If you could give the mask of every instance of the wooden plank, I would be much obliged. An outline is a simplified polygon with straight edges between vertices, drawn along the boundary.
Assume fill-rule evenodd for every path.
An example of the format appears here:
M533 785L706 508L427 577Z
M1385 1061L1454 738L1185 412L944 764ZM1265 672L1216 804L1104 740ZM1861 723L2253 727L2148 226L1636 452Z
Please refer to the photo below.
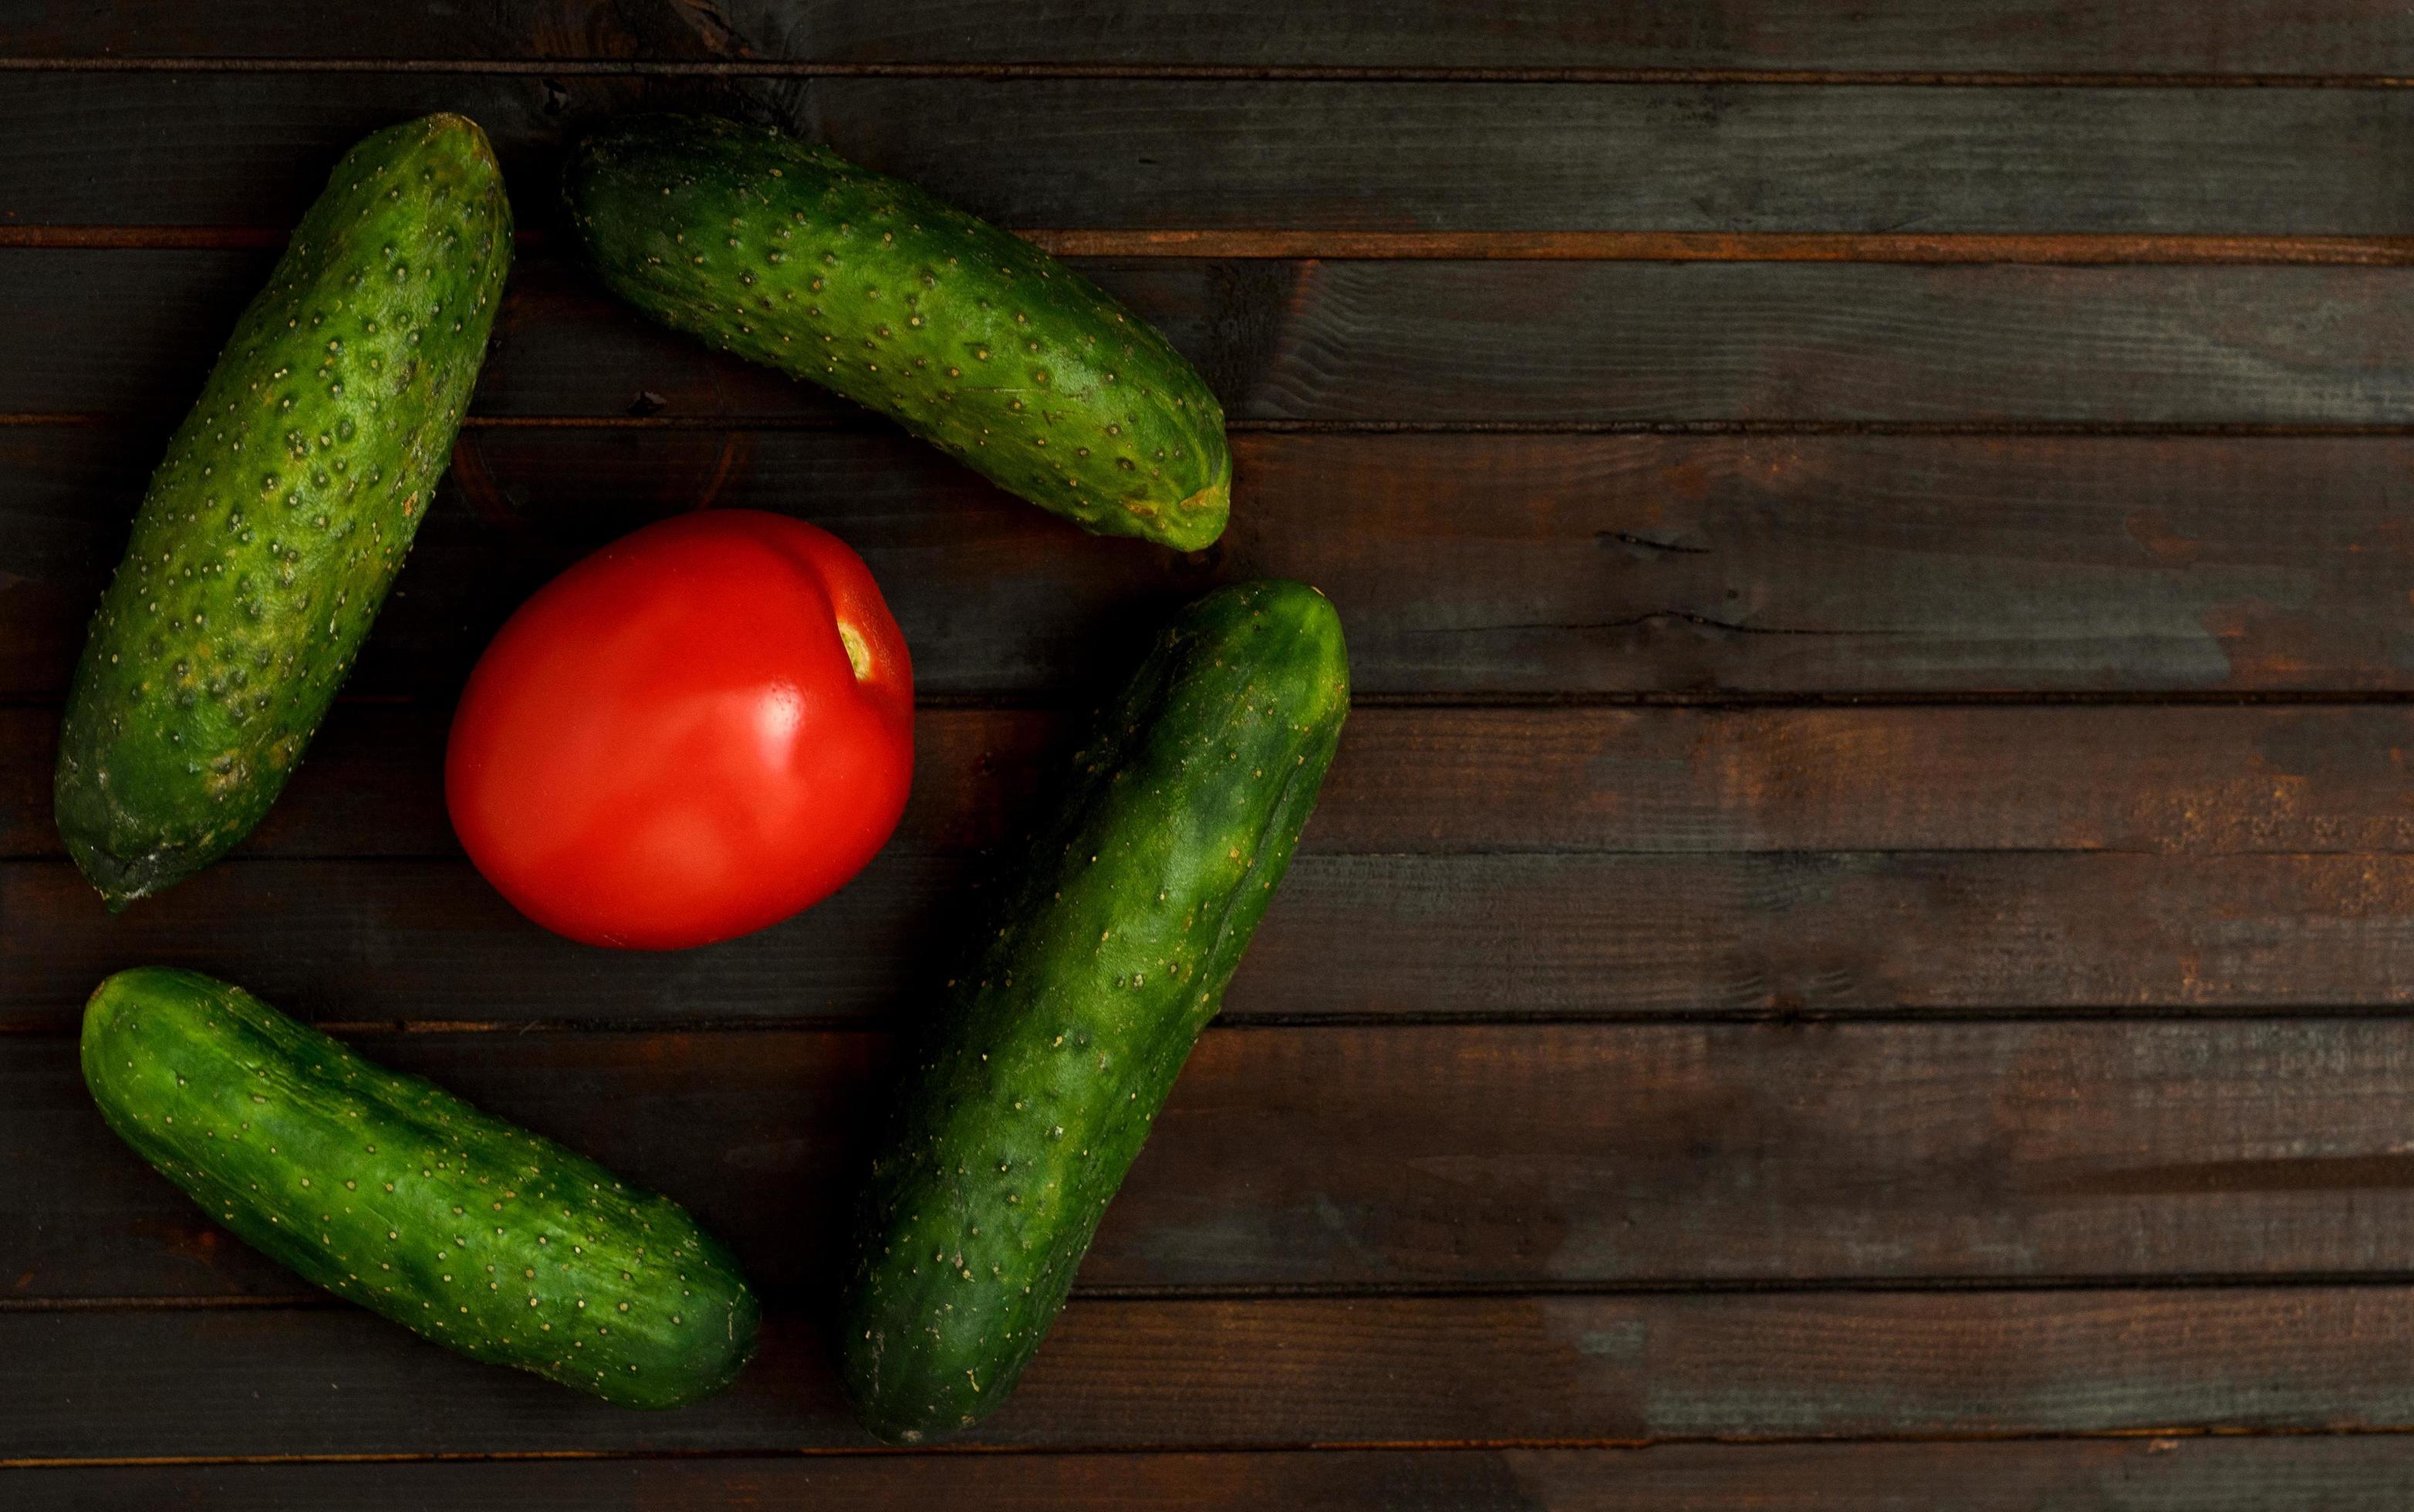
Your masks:
M551 200L553 159L565 137L596 116L648 104L757 106L867 165L902 175L1000 223L1029 227L1555 230L2324 233L2403 235L2413 230L2386 146L2414 129L2414 92L2287 88L2211 90L1865 86L1812 89L1728 84L1527 84L1095 79L830 78L754 82L545 75L11 72L0 78L0 212L19 223L287 226L299 215L345 145L384 124L441 109L471 114L493 137L531 225Z
M1926 1512L1940 1505L1978 1512L2088 1508L2090 1512L2267 1512L2278 1505L2318 1506L2329 1512L2401 1512L2414 1488L2406 1444L2392 1435L2287 1435L1989 1442L1663 1445L1646 1451L1572 1449L963 1455L431 1463L149 1466L13 1472L5 1484L21 1512L118 1512L129 1506L238 1505L260 1512L536 1512L547 1508L808 1505L835 1512L976 1504L993 1512L1051 1512L1143 1506L1184 1512L1246 1507L1313 1507L1339 1512L1395 1512L1406 1507L1470 1512Z
M1678 1440L2239 1430L2404 1430L2414 1421L2414 1381L2402 1342L2414 1323L2414 1291L2395 1286L1960 1292L1083 1301L1067 1310L1015 1397L968 1442L1030 1448L1466 1445L1512 1446ZM20 1312L0 1314L0 1348L39 1392L22 1393L0 1430L0 1457L10 1460L257 1455L737 1451L869 1445L840 1407L809 1318L780 1312L767 1321L763 1353L729 1394L677 1414L619 1412L535 1378L469 1362L354 1309Z
M944 697L1044 696L1080 704L1118 675L1162 615L1215 582L1267 574L1303 578L1331 593L1348 623L1356 689L1369 695L2071 691L2403 690L2414 685L2413 541L2394 499L2414 457L2405 437L1244 435L1237 439L1241 498L1229 533L1212 552L1187 556L1091 536L1010 499L920 445L886 432L488 430L466 433L452 473L350 687L448 700L491 632L526 595L574 559L634 526L701 503L798 511L863 550L908 636L921 691ZM0 427L0 623L16 653L0 665L0 694L57 697L154 452L97 427Z
M2248 268L2074 269L1758 264L1251 263L1089 259L1081 267L1159 326L1207 372L1233 417L1244 423L1597 426L1742 422L1768 424L2383 424L2395 422L2413 386L2400 349L2403 270ZM133 413L158 405L161 436L267 264L260 252L7 252L13 281L3 309L23 320L23 360L0 378L0 406L14 413ZM858 424L860 413L810 387L712 353L620 309L556 259L531 255L520 266L474 410L481 419L645 418L656 424L721 421Z
M2414 711L2395 704L2221 707L2107 705L1793 708L1357 708L1349 718L1345 758L1332 770L1304 843L1308 853L2105 850L2203 854L2414 852L2414 807L2403 793L2405 753L2414 749ZM458 853L441 800L441 753L450 709L440 704L339 704L281 801L238 853L247 857L416 857ZM1087 717L1046 709L924 708L917 719L916 786L892 849L914 854L963 854L1013 839L1078 738ZM54 708L0 708L0 859L57 859L65 853L51 819Z
M2414 1267L2414 1157L2405 1153L2401 1090L2414 1066L2414 1027L2402 1019L2306 1022L1383 1027L1211 1031L1194 1056L1080 1275L1085 1294L1206 1290L1426 1288L1482 1291L1717 1283L2260 1280L2396 1274ZM355 1035L365 1054L422 1074L677 1197L735 1248L749 1276L781 1306L812 1306L827 1287L839 1214L886 1086L889 1042L862 1032L711 1032ZM0 1309L75 1299L291 1297L309 1288L232 1239L120 1145L93 1111L66 1036L0 1037L0 1148L40 1152L0 1172Z
M141 910L112 919L67 863L0 864L0 1026L67 1026L101 975L135 961L182 962L223 975L298 1011L314 999L327 1007L318 1016L351 1020L433 1018L626 1020L832 1017L860 1020L923 986L914 963L959 920L971 868L961 861L887 853L833 898L778 929L701 951L642 955L593 950L544 933L513 911L463 861L323 863L261 861L216 868Z
M2069 268L1719 263L1369 261L1203 263L1161 259L1081 264L1196 359L1235 420L1252 423L1396 422L1578 427L1711 421L1851 423L2400 424L2414 393L2403 268ZM680 344L645 331L648 353L678 346L692 366L650 360L633 374L600 337L617 326L587 320L584 282L564 275L556 286L565 319L516 317L480 402L485 413L625 415L637 390L661 396L663 417L798 413L806 391Z
M1312 1506L1333 1512L1395 1512L1412 1493L1412 1505L1463 1512L1531 1512L1543 1505L1520 1486L1527 1476L1565 1479L1579 1467L1552 1459L1528 1468L1497 1453L1355 1453L830 1456L776 1460L679 1460L152 1467L15 1471L3 1483L15 1512L119 1512L129 1506L240 1505L260 1512L341 1507L348 1512L538 1512L546 1508L814 1507L822 1512L975 1505L990 1512L1071 1512L1108 1507L1197 1512L1214 1508ZM1600 1455L1577 1473L1606 1476L1626 1470L1628 1456Z
M408 7L371 7L331 27L270 0L231 0L201 14L171 0L132 0L99 9L52 0L16 20L7 52L23 58L457 59L818 65L832 67L1064 64L1144 71L1159 67L1579 70L1590 69L1863 70L2368 76L2414 73L2414 37L2400 7L2375 0L2223 0L2131 5L2115 11L2072 0L1980 0L1945 7L1894 0L1855 7L1847 23L1817 0L1721 0L1672 9L1549 0L1487 15L1439 0L1417 0L1374 12L1340 0L1270 5L1240 0L1165 0L1141 7L1104 0L1059 0L1002 9L961 0L909 0L884 6L735 0L706 6L604 7L567 0L511 0L433 13Z
M1110 259L1730 261L1825 261L1940 265L2019 263L2052 266L2406 266L2414 263L2414 238L2394 236L2193 233L1691 231L1652 230L1414 230L1304 229L1024 229L1015 233L1055 257ZM0 248L87 250L261 250L286 245L287 235L271 227L41 224L0 227ZM544 231L522 229L514 238L522 252L559 245Z
M1738 263L1224 260L1077 259L1080 268L1164 331L1203 370L1234 421L1246 424L1592 427L1743 422L1768 425L2400 425L2414 402L2413 271L2385 267L2055 267ZM15 359L0 376L0 414L141 416L142 452L163 443L272 259L264 251L80 250L0 250L0 318L11 323ZM645 323L550 253L520 259L473 408L480 419L870 424L844 402Z
M1792 852L1748 855L1302 855L1229 992L1236 1020L1904 1013L2307 1011L2414 1001L2403 963L2414 946L2414 857L1994 852ZM114 919L65 862L0 864L0 1029L66 1029L100 976L134 961L188 966L234 979L299 1012L343 1022L864 1022L926 1001L977 900L969 862L889 852L833 898L772 930L700 951L622 955L567 943L525 922L457 861L248 861L224 864Z

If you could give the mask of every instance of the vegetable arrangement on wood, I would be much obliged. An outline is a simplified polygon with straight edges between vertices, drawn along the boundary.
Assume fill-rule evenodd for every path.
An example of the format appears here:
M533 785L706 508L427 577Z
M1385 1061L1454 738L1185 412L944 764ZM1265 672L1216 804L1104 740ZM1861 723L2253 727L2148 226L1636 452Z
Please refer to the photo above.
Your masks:
M1066 790L961 957L920 1041L854 1221L832 1329L844 1390L872 1434L906 1444L961 1430L999 1407L1040 1346L1095 1232L1275 892L1335 749L1350 686L1338 615L1313 587L1274 580L1221 587L1176 615L1074 762ZM348 671L427 507L481 363L509 259L512 217L482 132L441 114L377 134L345 156L170 446L94 622L61 732L56 817L72 854L113 910L189 875L237 844L271 807ZM446 758L447 804L470 859L531 920L589 944L682 949L771 926L842 886L887 841L904 808L913 766L911 658L868 567L828 532L780 514L705 511L639 531L562 573L499 631L464 689ZM84 1014L83 1073L108 1125L229 1229L307 1280L477 1359L522 1367L625 1406L678 1407L726 1387L753 1353L759 1307L731 1255L676 1205L413 1077L384 1070L230 985L190 972L138 968L102 982ZM1225 528L1232 468L1214 396L1164 338L1038 250L919 191L771 131L697 116L645 116L604 126L573 153L564 187L576 237L606 285L663 322L858 400L1026 498L1089 529L1198 550Z

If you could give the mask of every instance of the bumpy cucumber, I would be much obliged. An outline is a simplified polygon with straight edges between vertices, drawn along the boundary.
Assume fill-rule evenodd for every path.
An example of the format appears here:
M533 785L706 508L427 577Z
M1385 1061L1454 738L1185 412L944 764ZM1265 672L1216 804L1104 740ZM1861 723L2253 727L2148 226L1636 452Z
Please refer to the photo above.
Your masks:
M1348 666L1337 616L1321 595L1294 582L1258 582L1217 590L1182 613L1079 757L1074 793L1015 878L906 1080L897 1130L872 1168L835 1331L843 1382L865 1425L890 1442L918 1442L971 1424L1002 1403L1062 1306L1078 1264L1283 874L1334 750L1348 704Z
M615 292L656 319L753 361L813 380L893 419L1019 496L1099 533L1137 536L1192 551L1219 536L1229 514L1230 467L1220 407L1199 376L1159 334L1099 289L1025 242L893 179L774 131L709 117L648 114L607 125L575 148L564 180L571 220L599 274Z
M134 1149L244 1240L316 1284L479 1360L519 1367L623 1405L671 1408L726 1387L753 1352L759 1307L727 1251L670 1200L626 1186L597 1164L483 1112L420 1078L388 1071L226 984L188 971L140 968L108 978L86 1005L82 1040L82 1074L108 1123Z
M511 219L497 165L483 131L459 115L434 115L370 136L340 161L262 291L249 306L148 486L124 557L95 615L64 718L55 782L56 819L72 857L114 909L180 881L233 847L273 805L353 660L431 499L480 366L510 259Z

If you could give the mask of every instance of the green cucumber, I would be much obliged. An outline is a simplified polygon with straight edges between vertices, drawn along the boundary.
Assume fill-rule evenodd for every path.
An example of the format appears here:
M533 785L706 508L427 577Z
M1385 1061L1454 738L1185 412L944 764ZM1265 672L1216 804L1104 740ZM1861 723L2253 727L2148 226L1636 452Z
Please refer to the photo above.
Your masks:
M1146 322L1030 244L893 179L775 131L710 117L657 113L608 124L576 146L564 179L571 222L595 269L611 290L657 319L746 358L822 384L892 419L1015 494L1098 533L1137 536L1185 550L1203 549L1222 533L1229 511L1230 464L1220 407L1197 372Z
M522 1368L624 1406L683 1406L725 1387L753 1353L759 1306L726 1250L672 1201L624 1184L598 1164L477 1109L420 1078L386 1070L231 986L190 971L139 968L111 976L90 998L81 1045L83 1077L108 1123L127 1144L239 1238L309 1281L476 1359Z
M1348 666L1337 615L1315 589L1279 580L1224 587L1192 605L1172 624L1077 762L1074 789L1056 821L1040 834L932 1028L901 1094L898 1127L872 1169L834 1331L842 1381L865 1426L888 1442L916 1443L972 1424L1004 1401L1063 1304L1079 1262L1283 875L1332 756L1348 704Z
M249 306L150 482L124 557L97 607L64 716L55 778L56 821L71 855L114 910L182 880L240 842L274 804L353 660L431 499L480 367L510 258L511 218L497 164L483 131L460 115L434 115L372 135L343 157L261 292Z

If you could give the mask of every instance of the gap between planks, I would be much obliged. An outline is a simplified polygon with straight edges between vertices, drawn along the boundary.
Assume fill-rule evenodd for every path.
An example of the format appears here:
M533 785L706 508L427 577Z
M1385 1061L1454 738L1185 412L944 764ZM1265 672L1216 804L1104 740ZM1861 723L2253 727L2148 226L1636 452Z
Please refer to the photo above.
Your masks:
M2013 1430L1853 1435L1789 1434L1677 1434L1641 1438L1509 1438L1456 1440L1328 1440L1098 1446L953 1444L907 1449L878 1445L735 1448L441 1452L371 1452L243 1456L50 1457L0 1459L0 1470L551 1461L751 1460L854 1458L973 1457L1068 1458L1152 1455L1208 1456L1355 1452L1497 1453L1525 1451L1630 1451L1686 1446L1750 1448L1797 1445L2127 1442L2212 1439L2344 1439L2414 1435L2414 1424L2243 1428L2195 1424L2081 1430Z
M1240 417L1227 419L1227 430L1235 435L1598 437L1903 437L1954 438L2225 438L2228 439L2396 438L2414 437L2414 422L2162 422L1760 420L1571 421L1526 422L1429 420L1286 420ZM461 425L469 430L624 430L871 433L886 423L866 412L825 415L717 413L634 415L466 415ZM0 412L0 428L97 428L123 423L135 417L112 412Z
M2414 689L2040 690L1847 691L1653 690L1530 692L1509 690L1483 692L1354 691L1352 710L1657 710L1755 713L1798 710L1855 710L2003 708L2186 708L2217 709L2383 707L2414 704ZM1040 693L917 693L916 712L955 711L984 712L1039 711L1080 716L1095 713L1094 702ZM407 692L342 692L335 701L344 705L398 706L422 701ZM0 693L0 709L60 709L65 699L59 693ZM0 853L0 861L50 858ZM328 860L389 859L385 857L323 856ZM0 586L9 575L0 569Z
M1171 258L1230 260L1554 260L1691 262L1833 262L1931 265L2005 264L2083 266L2414 266L2414 237L2188 233L1748 232L1624 230L1367 230L1301 229L1030 229L1017 233L1054 256L1098 259ZM194 250L268 249L283 245L289 233L278 228L154 225L0 225L0 249ZM544 233L522 230L514 239L524 248L544 245Z
M992 82L1092 81L1363 83L1392 82L1816 87L2394 90L2414 87L2414 76L2376 73L2308 74L2199 71L1844 69L1571 66L1553 67L1414 65L868 61L800 59L410 58L0 55L0 72L481 75L555 77L783 79L854 78Z
M2165 1291L2414 1290L2414 1272L2283 1272L2207 1274L2186 1273L2019 1277L1641 1278L1610 1283L1523 1282L1450 1285L1367 1282L1316 1284L1074 1285L1074 1301L1163 1306L1296 1301L1439 1301L1686 1297L2094 1294ZM254 1295L0 1297L0 1314L229 1312L340 1312L355 1305L328 1292ZM767 1312L793 1315L802 1312L789 1293L769 1293Z
M2414 1020L2414 1007L2382 1003L2325 1003L2310 1005L2122 1003L2106 1005L1808 1009L1782 1007L1525 1013L1510 1009L1470 1013L1347 1012L1248 1014L1226 1012L1213 1020L1205 1033L1278 1032L1569 1028L1690 1030L1712 1027L1794 1030L2046 1025L2265 1023L2302 1026L2328 1023L2361 1027ZM313 1019L309 1026L335 1036L682 1036L764 1034L895 1035L887 1021L875 1015L768 1015L752 1017L459 1019ZM66 1020L0 1017L0 1041L68 1040L79 1033ZM443 865L446 857L418 858Z

